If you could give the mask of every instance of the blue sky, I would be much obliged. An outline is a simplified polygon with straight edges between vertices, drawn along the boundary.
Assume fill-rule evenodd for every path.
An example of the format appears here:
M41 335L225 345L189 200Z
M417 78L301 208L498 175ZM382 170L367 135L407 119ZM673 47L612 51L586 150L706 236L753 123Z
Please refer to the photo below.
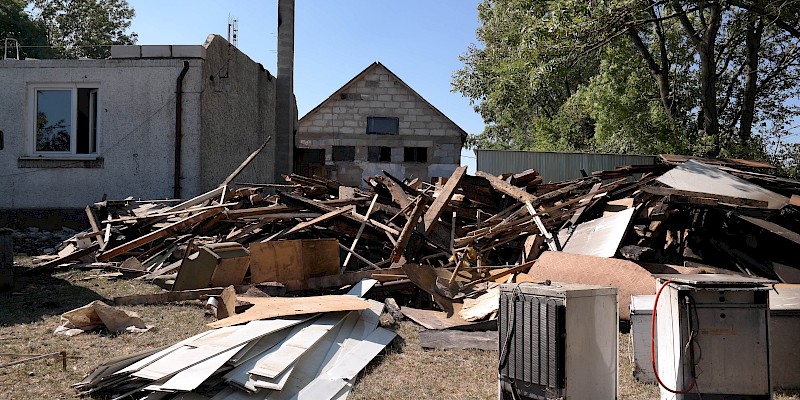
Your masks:
M413 0L394 1L382 0L296 0L295 21L295 65L294 86L301 117L374 61L380 61L471 135L481 133L484 124L467 99L456 93L451 93L451 75L462 65L457 56L464 53L470 43L476 43L475 30L479 26L476 7L480 0L439 0L435 1ZM127 0L136 11L131 30L139 34L139 44L201 44L208 34L215 33L226 36L229 15L238 19L240 49L254 60L261 63L274 75L276 71L277 23L277 0L216 1L200 0ZM468 171L475 172L472 151L462 153L462 164L471 166Z

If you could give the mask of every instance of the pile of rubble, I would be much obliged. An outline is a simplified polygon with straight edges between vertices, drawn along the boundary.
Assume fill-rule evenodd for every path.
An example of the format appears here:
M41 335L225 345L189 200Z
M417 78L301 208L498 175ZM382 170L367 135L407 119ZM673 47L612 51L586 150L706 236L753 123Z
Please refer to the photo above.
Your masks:
M289 292L340 288L370 278L377 280L376 289L411 288L419 294L416 301L403 301L402 313L430 330L461 329L477 330L492 329L498 306L498 283L548 280L613 286L619 289L620 317L627 320L629 296L654 293L654 273L725 273L764 277L787 283L800 283L800 273L792 259L800 242L800 182L766 174L770 164L743 160L712 160L666 155L658 165L620 167L565 182L545 183L535 170L497 176L479 172L472 176L461 166L448 178L432 183L403 179L387 174L367 179L368 191L320 178L290 174L282 184L232 184L236 171L217 188L188 201L105 201L86 208L93 229L66 240L56 255L41 258L32 271L45 271L88 262L156 281L172 291L157 295L129 296L116 304L137 304L219 296L228 285L261 284ZM420 339L443 343L444 338L422 334Z

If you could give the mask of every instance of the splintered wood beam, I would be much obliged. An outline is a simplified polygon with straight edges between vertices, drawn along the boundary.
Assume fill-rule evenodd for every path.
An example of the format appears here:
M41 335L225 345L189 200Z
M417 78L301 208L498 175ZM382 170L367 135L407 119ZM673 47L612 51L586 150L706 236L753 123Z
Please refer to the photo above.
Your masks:
M85 209L86 214L93 232L99 232L95 236L100 247L104 246L103 234L100 231L97 221L93 212L88 205Z
M202 204L207 201L220 197L224 191L224 187L219 187L196 197L183 202L179 204L161 211L161 213L167 213L175 211L184 210L199 204Z
M424 219L424 230L425 234L429 234L446 206L452 197L455 191L459 186L462 179L466 172L466 166L461 166L455 170L425 214Z
M267 145L271 140L271 136L269 136L263 144L259 148L255 150L234 170L220 185L220 187L224 187L230 184L252 161Z
M668 196L673 195L684 196L688 198L695 198L716 199L722 203L760 208L768 208L768 202L763 200L759 200L706 193L689 191L663 187L653 186L642 186L641 190L647 193L663 196Z
M550 233L544 225L540 217L533 206L530 202L525 202L528 211L533 217L535 223L540 232L544 237L551 251L561 251L561 250L556 238Z
M203 221L220 213L220 209L210 209L188 217L162 228L116 247L97 256L98 261L108 261L124 253L161 238L178 234L181 231Z
M425 199L420 195L415 202L415 205L411 215L409 217L400 234L396 244L392 252L391 257L392 262L398 262L405 252L405 248L410 238L417 226L420 218L425 210Z
M522 189L512 185L500 179L493 175L481 171L477 171L476 176L486 179L492 187L496 190L521 202L529 202L538 204L538 198Z
M352 243L348 253L345 258L341 272L343 273L348 264L350 260L351 255L353 254L358 241L362 234L372 211L378 198L377 193L373 198L364 217L363 223L361 225Z

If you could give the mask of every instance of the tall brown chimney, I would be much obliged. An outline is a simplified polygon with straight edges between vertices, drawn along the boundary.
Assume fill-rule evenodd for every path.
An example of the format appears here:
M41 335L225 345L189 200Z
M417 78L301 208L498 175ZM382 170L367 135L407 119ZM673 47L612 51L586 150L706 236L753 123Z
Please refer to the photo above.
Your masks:
M275 142L275 182L282 182L281 174L291 174L293 167L294 131L294 123L296 118L293 88L294 40L294 18L295 0L278 0L278 40L277 57L276 106L275 118L276 122Z

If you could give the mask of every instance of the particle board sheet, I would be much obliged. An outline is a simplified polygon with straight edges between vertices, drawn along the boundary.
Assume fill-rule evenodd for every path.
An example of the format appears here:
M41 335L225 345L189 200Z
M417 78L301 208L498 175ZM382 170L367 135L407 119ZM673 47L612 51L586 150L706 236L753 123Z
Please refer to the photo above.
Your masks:
M629 320L630 316L630 298L634 295L655 294L656 281L652 273L695 274L703 272L699 269L657 264L640 265L628 260L546 251L540 257L527 274L540 281L549 280L556 282L576 283L614 287L618 289L618 302L620 319Z
M473 331L441 330L424 330L419 333L419 340L421 347L425 348L444 349L476 349L490 351L497 351L499 347L497 331Z
M329 369L318 376L306 386L299 391L296 398L319 399L329 399L334 397L343 390L358 373L393 340L396 334L388 329L378 328L367 337L361 341L341 357L338 362ZM284 396L276 398L283 398L288 399L293 397Z
M266 298L237 296L238 300L254 304L254 306L242 313L208 324L209 327L216 328L240 324L246 322L270 318L307 314L342 311L362 310L369 307L369 303L362 299L351 295L329 295L323 296L300 297L295 298L287 297L276 297Z
M788 203L788 198L716 168L693 160L690 160L676 167L659 177L657 181L667 185L675 189L695 192L765 201L768 209L779 209Z
M324 315L309 326L302 329L286 339L271 349L262 357L258 361L252 369L248 371L250 374L262 376L269 378L274 378L287 369L291 365L305 352L325 335L329 331L340 324L347 315L343 312L341 313L331 313Z
M588 255L600 257L613 257L616 253L628 229L635 210L633 207L622 211L577 225L571 235L567 238L559 235L559 240L562 246L562 251L566 253Z
M264 321L253 321L244 326L236 327L232 326L219 329L210 334L197 339L186 344L162 358L157 360L132 374L133 376L152 380L157 380L172 374L182 372L221 354L236 349L230 354L230 358L249 342L269 334L301 323L306 318L298 317L284 319L279 319ZM228 360L224 359L221 364Z

